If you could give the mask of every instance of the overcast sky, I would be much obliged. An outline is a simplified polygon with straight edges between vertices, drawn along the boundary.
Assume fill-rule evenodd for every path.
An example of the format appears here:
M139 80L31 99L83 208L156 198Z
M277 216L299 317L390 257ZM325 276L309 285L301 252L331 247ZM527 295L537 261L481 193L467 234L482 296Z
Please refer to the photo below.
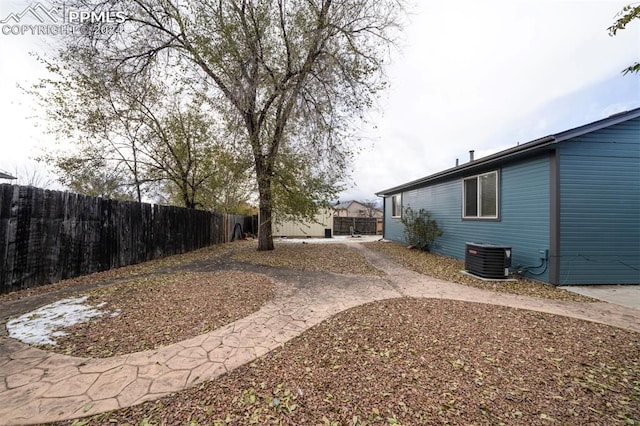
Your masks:
M627 2L611 0L601 1L448 1L418 1L403 37L400 52L395 54L387 72L391 87L381 96L378 112L371 112L370 122L362 126L361 153L353 165L351 188L341 195L340 200L373 198L375 192L452 167L458 157L461 163L468 160L468 151L474 149L478 158L521 143L600 119L615 113L640 106L640 75L622 76L621 70L640 58L640 21L636 21L615 37L610 37L606 29ZM26 35L5 35L0 32L0 169L23 175L35 167L31 159L53 141L29 117L33 115L32 100L16 88L17 84L28 86L45 74L28 52L46 53L55 40ZM0 21L36 2L20 0L0 0Z

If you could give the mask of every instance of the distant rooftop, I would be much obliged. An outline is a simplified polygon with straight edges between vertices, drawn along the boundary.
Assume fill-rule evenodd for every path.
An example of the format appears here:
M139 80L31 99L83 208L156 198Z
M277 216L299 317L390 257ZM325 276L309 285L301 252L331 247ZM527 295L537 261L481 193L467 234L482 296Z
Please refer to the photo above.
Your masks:
M17 178L11 175L4 172L0 171L0 179L6 179L13 180L17 179Z
M345 209L349 207L353 201L347 201L349 202L344 202L338 203L333 206L336 209Z
M341 202L334 205L333 206L334 209L338 210L347 209L353 202L358 203L364 206L368 205L364 202L359 201L355 200L350 200L352 201ZM377 206L376 206L371 207L375 210L382 210Z

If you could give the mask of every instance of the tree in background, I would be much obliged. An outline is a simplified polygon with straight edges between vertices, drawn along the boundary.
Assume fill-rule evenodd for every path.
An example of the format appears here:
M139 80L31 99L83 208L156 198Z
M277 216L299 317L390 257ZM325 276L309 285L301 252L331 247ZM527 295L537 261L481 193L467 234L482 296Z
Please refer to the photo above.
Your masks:
M81 157L71 154L55 158L55 168L57 172L59 182L68 188L73 192L86 195L99 197L110 198L128 201L140 200L131 186L127 184L128 178L124 175L122 170L114 169L107 167L106 161L97 156L87 157Z
M141 131L144 123L140 121L136 103L146 101L148 88L141 84L131 85L125 84L118 76L90 66L82 67L72 66L64 53L59 64L39 58L50 73L50 77L42 79L27 92L36 97L45 113L45 120L49 132L55 134L59 144L71 144L70 148L49 149L37 159L53 167L61 183L73 190L90 195L99 195L117 198L141 200L146 191L147 180L143 176L140 159ZM84 62L87 58L79 58L78 62Z
M238 206L249 199L247 192L237 191L235 187L247 188L249 162L236 159L231 153L232 144L221 142L222 129L206 117L203 99L189 91L185 84L170 85L171 76L165 75L163 80L157 80L148 74L140 73L125 80L118 74L92 63L82 56L72 59L65 53L61 55L63 66L44 61L51 74L50 78L41 80L30 92L38 98L45 111L49 128L60 140L72 142L71 149L50 150L39 158L55 169L61 183L76 192L97 196L142 201L143 196L155 194L159 198L190 208L217 208L219 203L211 202L207 196L236 192ZM221 175L234 177L233 181L214 178ZM229 212L234 209L227 204L224 210Z
M175 102L163 116L155 111L150 110L145 112L149 123L145 133L145 148L146 166L149 176L153 176L155 181L165 182L172 195L184 206L190 208L202 207L199 198L207 180L215 172L214 168L217 160L213 133L211 127L200 111L199 105L191 103L182 107Z
M180 69L179 76L202 83L202 89L213 108L212 121L221 118L229 131L235 134L251 157L260 204L259 250L273 250L271 223L274 208L292 212L308 212L312 198L315 206L329 200L337 191L337 184L347 178L348 165L355 148L349 142L350 130L370 106L377 92L385 86L382 71L403 8L399 0L367 0L349 1L315 0L303 1L195 0L188 2L173 0L126 0L105 2L101 0L65 1L67 8L75 7L97 13L117 10L127 16L116 32L104 32L95 26L87 26L84 36L71 39L65 49L71 59L89 60L85 62L134 79L140 74L164 73L166 69ZM284 169L293 162L298 170ZM290 156L305 152L301 158Z
M376 217L375 212L376 214L376 210L379 210L379 200L377 199L369 199L362 201L362 203L361 204L365 206L366 210L366 217L373 218L371 217Z
M200 174L201 179L195 180L193 186L189 175L185 175L185 185L181 188L172 180L166 182L166 192L171 204L179 203L183 200L185 195L189 196L192 203L198 208L212 210L223 213L244 214L248 211L247 207L255 189L253 184L251 162L247 157L237 153L229 152L226 147L214 146L210 149L207 163L199 165L207 172Z
M35 164L31 163L27 163L18 168L17 164L14 168L13 176L16 180L10 180L10 183L18 185L42 188L46 188L51 186L53 182L52 178L41 170L37 168Z
M617 13L619 17L613 25L608 28L609 34L611 36L615 36L619 30L624 30L627 26L632 20L640 18L640 4L636 3L635 5L631 4L624 7L621 12ZM635 62L634 64L626 68L622 72L624 76L628 73L636 73L640 72L640 62Z

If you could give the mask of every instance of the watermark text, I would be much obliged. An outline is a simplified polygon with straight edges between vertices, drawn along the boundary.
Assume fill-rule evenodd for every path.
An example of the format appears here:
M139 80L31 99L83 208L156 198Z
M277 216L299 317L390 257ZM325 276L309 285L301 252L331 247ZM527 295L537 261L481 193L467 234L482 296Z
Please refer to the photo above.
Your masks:
M103 34L111 34L122 30L122 24L126 21L127 15L122 11L105 10L97 11L80 10L69 8L64 3L59 7L47 7L41 1L30 6L19 12L12 12L3 19L0 19L0 35L7 36L33 35L44 36L70 35L89 32Z

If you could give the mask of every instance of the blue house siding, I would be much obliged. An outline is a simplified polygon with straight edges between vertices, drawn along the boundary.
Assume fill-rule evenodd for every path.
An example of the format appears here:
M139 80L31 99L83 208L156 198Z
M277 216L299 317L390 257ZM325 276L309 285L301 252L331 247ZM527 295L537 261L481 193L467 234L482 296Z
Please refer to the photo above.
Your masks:
M392 218L392 205L391 196L388 197L385 197L384 210L384 238L393 241L404 242L404 228L401 222L400 218Z
M539 268L529 268L532 277L556 284L640 284L640 107L601 120L531 141L456 167L382 191L378 194L386 197L403 192L403 207L424 208L432 212L444 233L433 248L435 252L461 259L464 255L464 243L468 241L503 244L513 247L514 267L540 265L540 250L549 250L549 264ZM463 178L492 170L499 170L500 192L499 220L481 221L461 220ZM400 241L404 238L401 222L385 214L385 238Z
M438 224L439 228L443 231L443 237L437 239L432 250L437 253L456 258L460 258L456 245L459 235L459 228L457 227L461 222L461 214L462 184L461 180L457 179L406 192L404 195L404 207L410 207L416 211L422 208L430 212ZM462 255L464 255L464 246L462 250Z
M628 121L562 142L558 147L560 178L560 262L559 285L584 284L640 284L640 117Z
M436 241L433 251L443 255L460 259L464 258L466 242L481 242L507 245L513 248L512 266L536 266L540 264L538 249L549 249L550 186L549 181L549 156L543 155L535 158L506 165L499 169L500 182L499 187L500 220L462 220L462 177L436 183L416 189L403 192L403 210L408 207L418 210L423 208L431 212L443 232L443 236ZM385 214L385 238L397 241L404 241L403 228L399 219L390 219L390 209ZM528 274L540 280L548 280L548 271L544 267L531 269L536 275ZM390 206L390 196L385 204Z

